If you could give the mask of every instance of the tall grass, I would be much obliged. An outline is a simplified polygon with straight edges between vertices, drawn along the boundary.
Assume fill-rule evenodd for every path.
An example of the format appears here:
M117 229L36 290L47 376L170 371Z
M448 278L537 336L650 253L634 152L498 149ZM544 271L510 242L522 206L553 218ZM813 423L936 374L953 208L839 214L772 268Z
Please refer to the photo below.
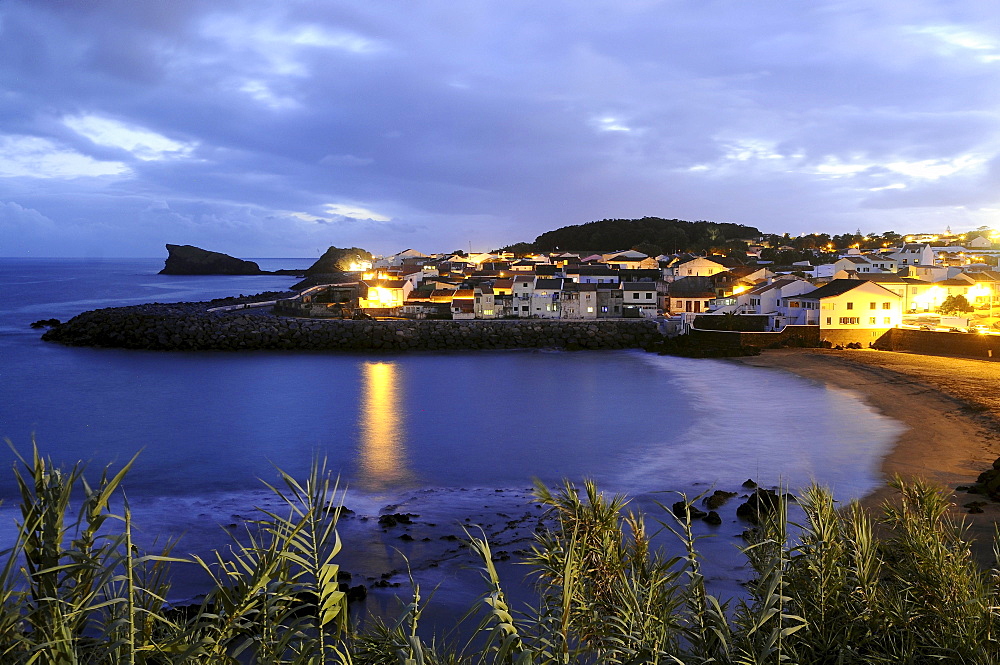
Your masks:
M734 664L1000 663L997 635L1000 579L996 570L982 571L973 561L963 524L953 519L943 492L921 481L893 482L898 498L874 516L854 504L838 509L828 490L811 486L799 497L803 524L791 525L782 500L742 550L756 574L745 597L733 604L715 597L707 590L689 507L699 497L652 516L631 508L625 496L604 496L591 481L551 489L537 483L534 495L550 516L524 564L539 593L534 607L511 608L486 537L467 532L470 551L482 567L485 588L480 605L469 609L479 620L466 643L445 643L421 633L424 602L418 585L397 622L374 621L362 632L350 618L346 599L337 582L338 524L342 496L329 470L317 459L304 481L279 471L279 483L269 485L283 508L259 513L227 551L203 558L173 556L173 541L151 554L139 552L132 541L132 517L121 486L134 460L115 473L105 470L95 484L87 484L81 464L60 470L34 448L30 457L19 457L14 473L20 495L18 529L0 568L0 663L79 664L258 663L262 664L463 665L606 663ZM181 565L208 574L212 588L198 607L177 609L168 604L170 569ZM660 532L672 532L680 544L672 557L653 544Z

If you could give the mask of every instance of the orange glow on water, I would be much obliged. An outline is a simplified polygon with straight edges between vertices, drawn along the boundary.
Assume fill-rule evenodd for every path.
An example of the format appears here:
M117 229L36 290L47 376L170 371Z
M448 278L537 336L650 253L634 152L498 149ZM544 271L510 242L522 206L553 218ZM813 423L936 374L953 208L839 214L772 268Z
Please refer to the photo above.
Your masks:
M362 365L361 395L359 416L360 454L359 464L364 482L368 489L380 489L388 487L408 478L410 473L406 466L402 417L400 412L402 395L399 386L398 366L391 362L370 362Z

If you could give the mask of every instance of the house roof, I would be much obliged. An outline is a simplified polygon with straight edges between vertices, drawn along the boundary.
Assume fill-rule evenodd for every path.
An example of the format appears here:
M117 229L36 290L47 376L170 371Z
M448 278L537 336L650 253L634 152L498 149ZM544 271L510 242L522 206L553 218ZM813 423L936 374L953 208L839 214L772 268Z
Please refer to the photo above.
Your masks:
M366 280L362 282L369 288L376 287L390 289L402 289L405 283L403 280L382 279L380 280Z
M978 282L987 282L1000 281L1000 272L988 270L973 272L963 273L968 277Z
M859 274L859 279L872 282L881 283L885 283L900 284L905 283L904 279L899 275L895 273L867 273L865 274Z
M535 289L559 290L562 288L563 280L558 278L552 279L547 279L539 278L535 280Z
M872 283L868 280L852 279L836 279L815 290L795 297L801 299L819 300L820 299L838 296L848 292L865 284ZM874 285L897 297L898 295L876 283Z
M615 276L620 275L618 271L604 265L590 266L576 265L566 266L565 274L576 274L586 276Z
M774 289L779 289L790 284L804 280L792 278L780 278L768 284L760 284L749 292L750 294L757 295L762 294Z
M681 296L688 297L715 297L716 294L712 286L712 281L710 277L700 276L691 276L682 278L669 283L668 289L671 297Z
M656 291L656 282L626 282L621 284L621 288L625 291Z

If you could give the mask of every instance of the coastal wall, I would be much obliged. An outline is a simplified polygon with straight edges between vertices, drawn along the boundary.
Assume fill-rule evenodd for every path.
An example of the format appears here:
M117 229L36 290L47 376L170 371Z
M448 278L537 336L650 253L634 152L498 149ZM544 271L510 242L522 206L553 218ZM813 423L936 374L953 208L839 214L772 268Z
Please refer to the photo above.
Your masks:
M779 332L757 332L723 331L696 329L691 330L692 337L700 343L713 346L730 347L750 346L760 348L774 348L785 345L791 340L799 340L804 344L811 346L817 345L820 340L818 326L801 326L789 325Z
M88 311L47 332L42 339L71 345L157 350L253 350L276 349L314 350L424 350L529 348L612 349L648 347L662 338L653 322L645 320L570 321L566 320L468 320L464 321L408 320L381 321L296 319L275 316L264 310L237 310L226 312L206 312L204 304L180 304L176 305L145 305Z
M916 353L930 355L950 355L977 358L1000 358L1000 336L972 333L958 333L907 329L891 329L872 344L875 349Z

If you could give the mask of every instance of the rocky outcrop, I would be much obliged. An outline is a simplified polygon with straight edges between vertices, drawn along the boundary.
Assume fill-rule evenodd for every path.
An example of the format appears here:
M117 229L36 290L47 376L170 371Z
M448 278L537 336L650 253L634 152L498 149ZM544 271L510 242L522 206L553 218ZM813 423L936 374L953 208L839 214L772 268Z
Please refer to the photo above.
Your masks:
M507 349L526 348L601 349L649 348L660 336L654 323L643 320L564 321L524 320L469 320L465 321L401 320L388 321L300 319L275 316L265 309L237 309L230 311L208 312L205 303L180 303L167 305L157 304L105 309L86 312L44 333L43 339L70 345L159 350L254 350L271 349L369 351Z
M322 274L336 274L357 269L355 265L366 262L370 262L374 259L369 252L363 249L355 247L349 248L339 248L331 246L326 251L311 267L306 270L306 276L312 276Z
M222 253L206 250L190 245L178 245L166 244L168 255L164 267L159 274L180 275L255 275L266 274L255 262L239 259Z

